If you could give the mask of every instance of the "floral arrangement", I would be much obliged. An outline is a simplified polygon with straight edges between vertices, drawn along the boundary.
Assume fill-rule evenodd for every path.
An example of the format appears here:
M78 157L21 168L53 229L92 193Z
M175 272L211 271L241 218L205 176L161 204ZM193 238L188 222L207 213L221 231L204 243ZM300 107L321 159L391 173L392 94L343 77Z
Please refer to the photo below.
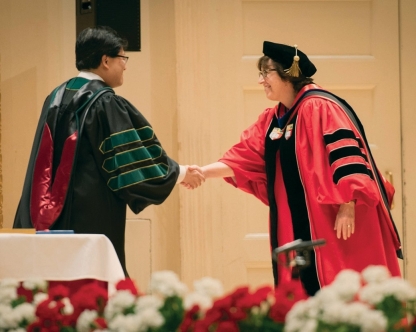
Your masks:
M0 280L0 331L19 332L27 331L34 332L54 331L61 332L88 332L92 331L147 332L227 332L240 331L325 332L329 331L344 332L416 332L416 289L403 279L392 277L384 267L370 266L360 273L349 270L342 271L330 286L322 288L314 297L308 297L299 281L294 280L276 288L265 286L251 291L248 287L239 287L232 292L224 295L221 282L211 278L205 278L195 281L193 290L189 291L172 271L162 271L152 274L148 294L141 293L131 279L126 279L117 283L115 293L108 297L107 292L97 284L93 283L82 286L75 294L69 296L69 290L60 284L49 288L47 282L40 280L29 280L22 283L11 280Z
M323 288L314 296L295 304L287 316L285 324L285 332L310 332L315 331L322 332L326 331L349 332L411 332L416 331L416 290L404 279L397 277L392 277L387 269L383 266L369 266L360 273L350 270L341 271L331 285Z

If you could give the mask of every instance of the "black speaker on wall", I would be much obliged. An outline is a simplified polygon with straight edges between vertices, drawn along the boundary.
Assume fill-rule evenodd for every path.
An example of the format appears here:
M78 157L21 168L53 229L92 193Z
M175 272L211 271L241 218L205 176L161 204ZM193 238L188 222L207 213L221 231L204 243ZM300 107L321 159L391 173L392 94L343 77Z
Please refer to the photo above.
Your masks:
M141 51L140 24L140 0L76 0L76 32L77 36L84 29L88 27L101 26L108 26L117 31L119 35L128 40L128 46L127 51Z

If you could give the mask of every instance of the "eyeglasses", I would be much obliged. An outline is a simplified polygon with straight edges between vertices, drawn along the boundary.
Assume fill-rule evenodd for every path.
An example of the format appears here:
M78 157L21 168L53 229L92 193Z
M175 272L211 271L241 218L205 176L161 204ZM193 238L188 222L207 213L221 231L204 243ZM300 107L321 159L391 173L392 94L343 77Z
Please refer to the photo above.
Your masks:
M116 55L113 57L118 57L122 58L122 59L126 65L127 61L128 62L129 57L121 55Z
M262 79L266 79L268 75L271 71L277 71L277 69L265 69L259 72L259 78L262 77L264 78Z

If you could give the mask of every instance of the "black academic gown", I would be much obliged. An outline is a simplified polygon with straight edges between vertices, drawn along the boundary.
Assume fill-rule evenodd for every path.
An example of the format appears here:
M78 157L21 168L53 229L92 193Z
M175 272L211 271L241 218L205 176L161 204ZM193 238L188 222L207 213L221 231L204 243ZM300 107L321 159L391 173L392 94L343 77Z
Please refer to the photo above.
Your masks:
M126 204L137 214L150 204L160 204L167 198L175 185L179 174L179 165L167 156L149 123L137 109L122 97L115 95L114 91L103 82L98 80L89 80L80 77L69 80L54 90L44 103L36 133L21 197L14 221L13 228L29 228L59 230L73 230L78 233L105 234L113 244L127 276L124 252L126 215Z

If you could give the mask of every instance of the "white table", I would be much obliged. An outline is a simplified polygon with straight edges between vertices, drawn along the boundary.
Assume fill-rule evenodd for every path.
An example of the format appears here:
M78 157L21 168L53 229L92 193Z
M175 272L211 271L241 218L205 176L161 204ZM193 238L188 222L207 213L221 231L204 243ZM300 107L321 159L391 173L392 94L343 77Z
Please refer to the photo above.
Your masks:
M1 233L0 238L0 279L10 278L20 281L32 278L39 278L50 281L68 281L84 279L95 279L108 282L108 288L109 294L113 293L115 283L125 278L122 268L112 244L106 236L95 234L15 234Z

